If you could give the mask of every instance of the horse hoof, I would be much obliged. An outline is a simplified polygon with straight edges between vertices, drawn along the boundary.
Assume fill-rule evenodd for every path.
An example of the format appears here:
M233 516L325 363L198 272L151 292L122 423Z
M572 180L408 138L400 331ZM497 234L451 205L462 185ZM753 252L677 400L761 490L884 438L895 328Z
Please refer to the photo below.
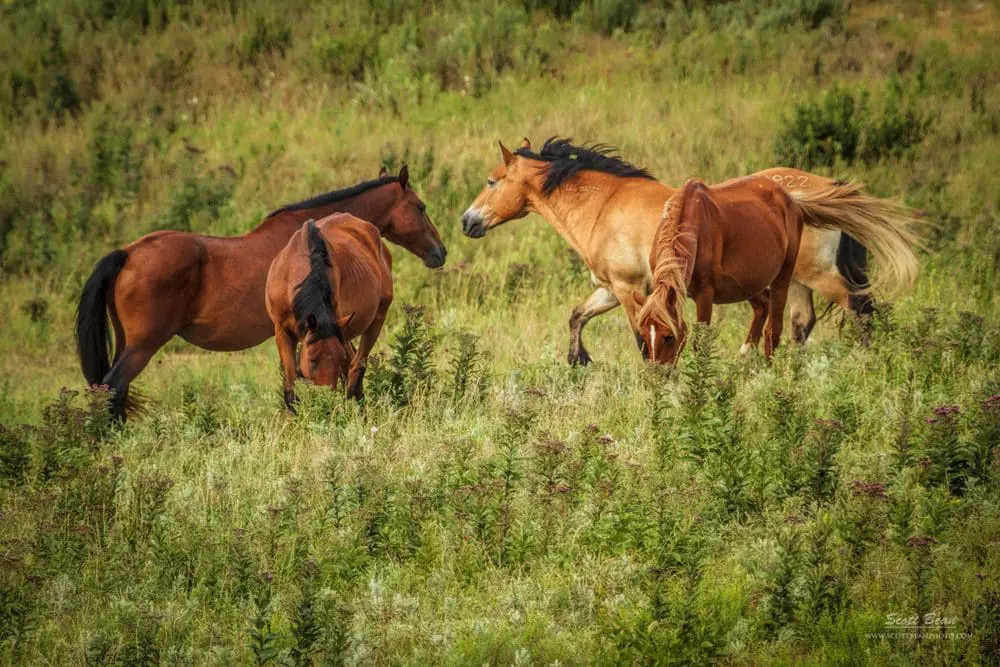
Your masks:
M586 351L582 350L577 355L570 354L568 357L568 361L571 366L588 366L592 361L592 359Z

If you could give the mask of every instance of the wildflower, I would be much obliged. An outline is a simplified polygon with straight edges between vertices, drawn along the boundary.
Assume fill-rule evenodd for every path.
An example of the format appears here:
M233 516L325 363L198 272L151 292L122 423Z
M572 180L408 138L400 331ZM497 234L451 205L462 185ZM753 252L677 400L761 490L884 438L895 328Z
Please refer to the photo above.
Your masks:
M907 539L907 544L912 547L919 548L927 548L940 542L937 539L931 536L914 536Z
M851 491L853 496L863 496L873 498L882 499L886 497L886 489L884 484L879 482L870 482L862 480L853 480L850 485Z
M940 417L945 417L960 414L960 407L957 405L940 405L933 409L934 414Z

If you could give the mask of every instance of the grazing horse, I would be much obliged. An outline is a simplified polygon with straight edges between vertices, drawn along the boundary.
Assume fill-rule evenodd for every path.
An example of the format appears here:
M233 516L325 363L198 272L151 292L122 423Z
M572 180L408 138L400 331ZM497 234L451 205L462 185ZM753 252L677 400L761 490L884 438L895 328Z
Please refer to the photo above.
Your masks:
M709 188L699 179L691 179L667 201L649 260L653 278L653 289L648 297L634 290L632 296L636 306L639 331L649 358L659 364L674 364L686 341L687 329L683 316L685 294L695 300L698 322L710 324L713 305L748 300L753 308L753 318L743 351L757 345L766 321L765 355L769 358L780 339L786 296L798 253L804 212L781 185L764 176L748 176Z
M293 235L271 264L266 281L266 308L272 323L283 371L284 399L289 410L294 412L295 351L297 342L303 339L302 374L315 384L336 387L338 378L344 378L347 397L363 399L362 383L369 354L381 330L393 296L390 254L375 226L349 214L334 214L317 222L310 220ZM360 344L347 365L351 340L359 336Z
M444 264L446 251L438 233L426 214L424 203L408 185L408 170L404 165L397 178L380 173L379 178L280 208L269 215L257 228L243 236L224 238L174 231L156 231L101 258L85 286L77 308L76 339L83 372L88 384L106 384L114 393L112 412L123 420L127 410L138 406L128 396L130 383L141 372L156 351L176 334L199 347L220 352L250 348L268 339L274 330L264 305L264 288L271 261L307 219L321 218L335 212L347 212L373 223L384 237L420 257L428 267L437 268ZM109 314L116 341L114 357L109 361Z
M591 359L582 342L582 330L590 319L622 304L641 350L633 291L648 295L653 280L648 260L664 204L676 191L654 179L650 173L617 157L609 146L574 146L570 140L552 137L536 154L527 140L513 153L500 143L502 162L488 176L486 186L461 217L463 233L472 238L483 237L490 229L533 212L542 216L580 255L590 270L596 289L587 300L575 307L569 320L570 340L568 359L571 364L587 364ZM905 206L865 194L859 184L841 182L789 168L773 168L757 173L783 186L801 204L805 197L811 201L789 292L795 340L804 342L815 322L811 289L843 308L862 315L872 310L864 250L871 251L878 267L876 288L898 289L914 281L918 264L912 248L916 239L910 228L913 218Z

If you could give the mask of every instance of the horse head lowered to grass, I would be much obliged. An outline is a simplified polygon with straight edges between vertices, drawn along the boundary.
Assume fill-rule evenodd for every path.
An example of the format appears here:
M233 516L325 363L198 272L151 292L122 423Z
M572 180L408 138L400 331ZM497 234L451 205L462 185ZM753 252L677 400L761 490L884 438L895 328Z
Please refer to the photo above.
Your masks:
M315 384L336 387L339 379L344 379L347 397L363 398L362 384L369 354L380 332L393 297L391 257L376 227L354 216L335 213L317 222L311 220L295 233L270 266L265 290L267 311L272 322L282 367L285 403L294 412L295 348L299 340L304 343L302 366L303 375ZM350 340L361 336L357 351L351 352Z

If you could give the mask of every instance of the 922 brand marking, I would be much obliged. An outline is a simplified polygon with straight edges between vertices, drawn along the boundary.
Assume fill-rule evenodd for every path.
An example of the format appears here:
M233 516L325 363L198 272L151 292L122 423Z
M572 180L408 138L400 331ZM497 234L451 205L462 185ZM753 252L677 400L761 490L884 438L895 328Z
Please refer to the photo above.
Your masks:
M786 188L805 187L808 182L808 177L804 175L800 176L774 174L771 178Z

